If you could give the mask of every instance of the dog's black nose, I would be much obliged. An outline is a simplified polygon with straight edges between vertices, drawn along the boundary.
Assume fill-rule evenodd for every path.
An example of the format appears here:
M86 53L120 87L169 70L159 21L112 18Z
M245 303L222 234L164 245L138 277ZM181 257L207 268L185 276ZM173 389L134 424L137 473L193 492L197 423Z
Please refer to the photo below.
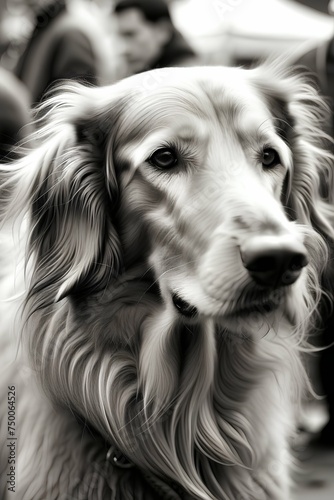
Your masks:
M274 288L291 285L297 280L300 275L302 270L308 263L307 252L303 244L297 241L292 236L276 236L266 235L252 238L241 247L241 257L244 265L255 282L266 287Z

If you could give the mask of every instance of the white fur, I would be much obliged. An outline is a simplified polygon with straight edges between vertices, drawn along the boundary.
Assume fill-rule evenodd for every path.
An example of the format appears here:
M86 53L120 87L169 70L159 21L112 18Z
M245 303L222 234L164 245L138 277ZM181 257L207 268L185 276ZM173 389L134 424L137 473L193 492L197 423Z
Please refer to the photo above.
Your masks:
M120 471L106 464L106 449L113 443L146 475L177 483L192 499L290 499L290 440L294 429L295 413L306 380L299 353L303 349L321 294L319 280L327 259L326 237L333 238L331 206L319 193L321 182L331 184L332 157L323 146L325 138L320 129L324 104L306 78L269 65L252 70L217 68L162 69L158 85L146 89L147 74L135 76L108 88L87 88L73 83L62 87L42 105L37 120L36 147L12 165L0 168L3 235L10 246L11 233L6 227L23 216L20 248L27 265L25 280L22 268L8 263L1 287L4 296L17 295L16 301L2 302L5 320L1 324L1 355L7 364L1 379L1 423L5 423L7 386L17 386L17 425L20 438L17 450L17 500L72 498L99 499L112 498L154 498L148 493L141 497L132 479L120 481ZM281 236L307 248L310 262L294 285L268 292L279 304L275 311L265 312L257 298L257 288L242 262L240 251L252 237L264 235ZM154 151L171 144L179 152L180 164L174 172L159 171L147 161ZM188 320L181 316L171 301L174 292L199 310L196 318ZM258 156L265 147L275 147L282 163L269 171L263 168ZM85 421L98 432L94 438L81 424ZM17 355L13 330L23 339ZM6 448L1 449L1 460L7 468ZM3 484L2 498L11 498ZM10 248L1 258L13 257Z

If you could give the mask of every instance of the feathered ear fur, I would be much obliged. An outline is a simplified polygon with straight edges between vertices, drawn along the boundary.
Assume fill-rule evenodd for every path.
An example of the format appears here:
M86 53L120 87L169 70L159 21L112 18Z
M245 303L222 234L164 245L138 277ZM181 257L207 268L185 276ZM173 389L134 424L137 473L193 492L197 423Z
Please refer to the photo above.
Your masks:
M277 121L277 130L288 144L292 152L293 158L293 167L288 179L283 195L288 214L293 220L312 227L326 238L332 239L334 235L333 227L334 215L332 207L334 198L333 162L334 158L331 152L331 139L326 133L326 122L328 127L330 115L329 110L324 100L319 96L313 75L302 68L286 69L283 64L275 62L263 65L253 71L252 77L253 81L260 91L266 95L274 116Z
M35 263L30 294L38 298L37 308L47 305L79 290L83 293L105 287L112 276L117 274L121 265L121 254L118 236L113 224L113 214L118 192L116 178L110 153L106 158L106 137L111 141L113 121L121 102L119 98L113 103L109 92L105 99L100 89L88 88L74 83L63 87L40 108L34 149L8 168L2 168L1 175L6 176L2 187L1 204L6 213L18 214L30 209L29 247Z

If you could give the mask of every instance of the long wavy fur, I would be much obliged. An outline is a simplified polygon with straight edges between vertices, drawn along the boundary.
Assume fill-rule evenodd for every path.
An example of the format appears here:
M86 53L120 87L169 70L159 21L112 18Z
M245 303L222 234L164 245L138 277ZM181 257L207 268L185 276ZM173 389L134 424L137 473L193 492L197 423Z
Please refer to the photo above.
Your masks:
M107 88L88 88L74 83L63 85L38 111L35 147L14 164L1 167L1 218L5 225L22 216L26 277L21 334L23 352L6 372L1 388L2 392L23 367L31 366L19 383L26 391L19 392L20 432L18 496L21 500L56 499L66 495L86 499L156 499L152 484L180 487L188 499L289 499L290 437L293 431L294 414L307 380L299 354L307 345L307 335L314 321L321 294L320 280L328 259L327 242L333 239L331 199L333 158L324 146L327 140L321 129L325 106L307 77L272 65L250 70L203 68L161 70L158 87L145 87L148 76L139 75ZM277 132L289 148L292 159L281 197L287 223L304 240L310 262L299 281L298 293L290 293L276 315L259 311L254 320L241 321L238 328L217 321L214 314L200 314L196 320L184 321L174 308L162 280L167 271L158 269L155 251L167 241L176 251L164 260L175 273L181 256L182 252L189 260L200 255L201 235L194 224L189 230L189 215L177 201L182 194L170 179L164 184L163 175L154 179L153 186L130 161L140 153L150 134L158 133L181 105L184 114L204 115L203 107L213 121L217 119L207 102L240 103L233 82L243 82L247 93L269 110ZM118 469L104 459L112 443L135 465L134 469ZM253 285L240 296L239 305L245 306L252 298ZM197 216L204 228L211 223L202 212ZM226 257L226 268L234 262L235 250ZM202 139L198 139L195 156L200 155ZM203 201L207 211L215 198ZM225 97L224 85L233 90ZM12 360L7 346L3 355ZM237 121L235 110L228 119ZM254 208L254 225L259 216ZM164 128L174 127L172 120ZM44 399L39 384L48 397ZM240 279L231 274L232 282Z

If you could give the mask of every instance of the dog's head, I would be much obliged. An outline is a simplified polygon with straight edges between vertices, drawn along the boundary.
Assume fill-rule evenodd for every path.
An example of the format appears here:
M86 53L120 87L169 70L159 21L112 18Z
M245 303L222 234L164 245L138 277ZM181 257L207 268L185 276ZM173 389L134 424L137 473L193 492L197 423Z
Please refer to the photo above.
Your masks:
M37 258L31 293L44 292L41 304L60 300L67 295L86 294L107 286L120 272L140 259L146 259L152 267L165 304L184 318L210 316L233 325L233 319L258 311L271 312L290 296L294 304L306 291L305 278L310 255L308 232L311 227L324 234L332 234L319 197L320 182L327 183L330 157L321 149L322 134L318 128L323 104L305 78L266 68L248 70L216 68L196 69L162 70L134 77L107 88L87 88L73 84L64 87L42 107L38 137L39 145L13 171L10 178L20 177L12 203L15 209L24 207L31 211L31 247Z
M148 302L145 327L133 326L125 311L123 321L131 333L140 337L130 357L139 385L129 375L126 395L110 406L112 380L129 370L128 353L111 368L109 359L100 367L105 370L110 366L113 376L104 371L105 386L99 385L97 404L91 389L83 398L90 410L79 405L82 413L97 414L99 408L108 406L94 421L95 425L123 444L116 429L125 428L126 406L142 396L143 410L137 417L148 416L151 401L155 404L154 416L177 400L176 409L171 415L169 431L156 433L145 458L147 466L176 478L192 492L204 492L192 465L194 444L210 458L235 462L235 453L220 439L225 427L213 414L223 412L221 391L212 402L210 389L221 382L214 375L216 359L215 335L218 326L235 334L259 331L258 317L273 325L278 313L294 328L303 330L319 296L319 274L327 258L324 238L333 236L328 205L320 196L321 191L331 192L331 155L322 148L324 136L320 129L324 105L307 78L271 66L248 70L217 68L164 69L135 76L106 88L87 88L74 83L64 86L42 106L36 148L15 165L1 170L8 177L3 192L5 210L30 212L30 249L34 260L29 296L32 310L43 310L63 301L76 304L90 296L114 287L135 268L145 276L153 269L152 282L160 287L156 304ZM177 352L177 326L186 323L196 331L187 359L193 358L181 374ZM74 381L74 368L81 366L80 374L87 376L87 353L91 346L87 333L85 356L76 355L68 376ZM123 297L125 307L138 309L145 300L146 284L133 302ZM61 352L70 352L75 344L62 339ZM244 387L236 376L236 393L243 393ZM37 343L45 345L41 332L36 330ZM186 407L192 416L188 421L182 415ZM78 388L88 390L89 384L76 382ZM46 335L50 340L54 335L49 328ZM175 443L177 438L184 444L182 449ZM68 357L59 354L63 365ZM182 481L177 471L185 471ZM52 377L60 376L55 367Z

